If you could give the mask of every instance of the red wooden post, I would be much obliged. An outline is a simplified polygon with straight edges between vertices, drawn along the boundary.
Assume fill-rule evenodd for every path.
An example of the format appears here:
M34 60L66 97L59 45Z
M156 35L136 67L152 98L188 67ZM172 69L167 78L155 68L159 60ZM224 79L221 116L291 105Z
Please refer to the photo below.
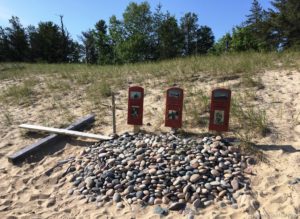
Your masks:
M181 128L182 126L182 118L183 104L183 100L184 94L183 89L176 87L172 87L168 89L166 95L166 102L165 121L165 126L175 128Z
M229 127L229 116L230 110L231 94L231 90L227 89L219 88L212 91L211 102L210 113L210 117L209 130L213 130L219 132L224 131L228 131Z
M143 106L144 94L144 90L142 87L136 86L132 86L134 87L130 87L128 91L128 113L127 122L128 124L137 126L138 125L142 125L143 123Z

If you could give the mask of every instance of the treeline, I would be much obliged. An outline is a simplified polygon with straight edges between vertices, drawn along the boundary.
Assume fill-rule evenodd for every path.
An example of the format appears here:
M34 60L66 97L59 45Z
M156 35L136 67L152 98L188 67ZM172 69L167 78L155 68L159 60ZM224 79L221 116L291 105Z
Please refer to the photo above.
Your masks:
M219 54L228 51L238 52L247 51L264 51L295 50L300 50L300 0L272 0L271 3L273 7L272 9L264 10L259 3L258 0L253 0L252 6L245 22L240 25L233 28L232 33L225 34L214 46L212 52Z
M273 9L264 10L257 0L253 0L252 6L245 22L233 28L232 32L226 34L215 43L213 33L210 27L198 25L198 15L189 12L178 20L168 12L163 11L160 4L153 12L147 2L139 3L130 3L125 10L121 19L114 16L110 17L108 25L104 20L99 20L94 27L81 33L80 44L72 39L63 22L63 16L60 16L60 25L50 22L41 22L36 26L23 27L18 17L12 17L9 21L10 27L0 27L0 61L43 62L55 63L72 62L83 62L102 65L107 64L128 63L145 61L160 60L193 55L201 55L209 53L220 54L225 52L256 51L274 51L300 48L300 0L272 0Z

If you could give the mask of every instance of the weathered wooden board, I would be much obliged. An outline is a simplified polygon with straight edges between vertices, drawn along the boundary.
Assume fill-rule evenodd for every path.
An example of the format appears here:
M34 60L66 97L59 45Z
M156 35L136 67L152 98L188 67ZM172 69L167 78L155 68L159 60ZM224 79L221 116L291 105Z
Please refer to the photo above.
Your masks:
M13 154L8 156L8 160L13 163L16 163L21 161L25 159L30 155L42 148L46 146L54 143L61 139L62 137L61 135L53 134L47 137L42 139L37 142L22 149ZM79 130L95 121L95 115L91 114L87 116L80 119L72 124L65 129L69 130Z
M106 136L89 133L87 133L76 131L65 129L63 129L48 127L43 126L26 124L22 124L18 127L35 131L39 131L52 133L57 134L66 135L78 137L94 139L99 140L110 140L113 138Z

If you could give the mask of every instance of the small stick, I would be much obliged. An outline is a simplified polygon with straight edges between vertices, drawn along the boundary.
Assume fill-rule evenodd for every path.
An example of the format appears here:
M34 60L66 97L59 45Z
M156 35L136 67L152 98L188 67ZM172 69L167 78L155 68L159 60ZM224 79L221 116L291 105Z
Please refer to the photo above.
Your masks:
M113 91L112 93L112 115L113 129L113 133L115 136L116 132L116 119L115 110L116 112L115 103L115 95Z

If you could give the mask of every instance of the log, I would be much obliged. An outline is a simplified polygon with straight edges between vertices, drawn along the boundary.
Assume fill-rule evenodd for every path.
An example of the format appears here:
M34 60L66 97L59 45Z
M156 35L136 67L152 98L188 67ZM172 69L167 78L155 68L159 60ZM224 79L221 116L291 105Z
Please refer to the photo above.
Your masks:
M64 129L55 128L42 126L36 125L24 124L19 125L20 128L36 131L39 131L52 133L57 134L73 136L78 137L93 139L100 140L110 140L113 138L106 136L89 133L87 133L76 131Z
M62 138L62 135L52 134L42 139L37 142L22 149L13 154L8 156L8 161L14 164L15 164L24 160L31 155L42 148L55 143ZM88 125L94 122L95 118L95 115L91 114L87 116L80 119L72 124L65 129L69 130L79 130Z

